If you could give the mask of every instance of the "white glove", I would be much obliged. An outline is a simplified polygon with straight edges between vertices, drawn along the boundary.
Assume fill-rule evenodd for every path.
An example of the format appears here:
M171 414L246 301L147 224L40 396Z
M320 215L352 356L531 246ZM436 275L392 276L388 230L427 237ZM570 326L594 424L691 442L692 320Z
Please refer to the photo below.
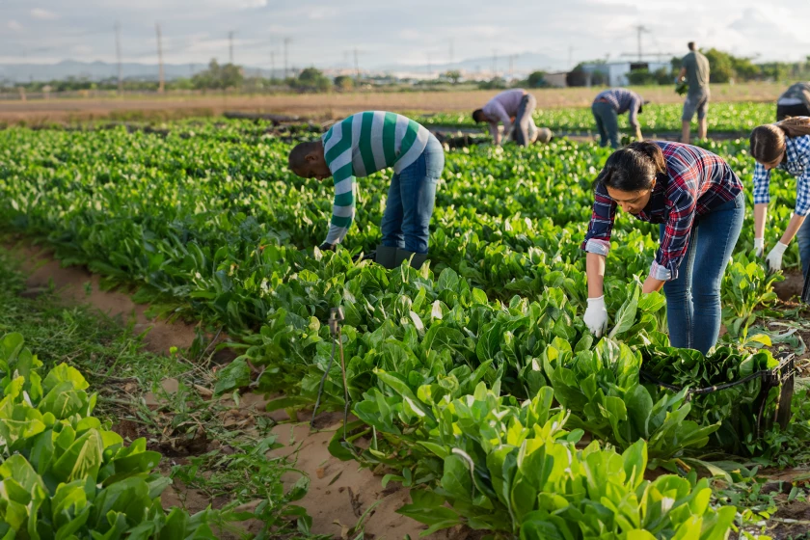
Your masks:
M583 319L588 328L597 338L601 337L607 327L608 319L608 315L604 301L604 295L597 298L588 298L588 306L585 312Z
M764 238L755 238L754 241L755 256L757 257L761 257L763 255L764 251Z
M776 246L772 249L766 258L766 260L768 267L771 272L775 272L781 270L782 262L782 258L784 253L788 247L787 245L780 242L777 242Z

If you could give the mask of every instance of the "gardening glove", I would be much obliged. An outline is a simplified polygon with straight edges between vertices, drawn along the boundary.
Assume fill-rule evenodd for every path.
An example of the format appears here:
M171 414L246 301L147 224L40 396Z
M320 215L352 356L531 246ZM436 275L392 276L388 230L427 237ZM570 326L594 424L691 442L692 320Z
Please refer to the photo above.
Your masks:
M777 242L776 246L772 249L766 258L766 262L768 266L769 272L775 272L781 270L782 262L782 258L784 253L788 247L787 245L780 242Z
M754 241L755 256L758 258L762 256L764 252L764 238L755 238Z
M585 312L583 319L590 331L598 338L602 336L607 326L608 316L604 300L604 295L597 298L588 298L588 306Z
M335 251L335 244L332 244L325 242L318 247L322 251Z

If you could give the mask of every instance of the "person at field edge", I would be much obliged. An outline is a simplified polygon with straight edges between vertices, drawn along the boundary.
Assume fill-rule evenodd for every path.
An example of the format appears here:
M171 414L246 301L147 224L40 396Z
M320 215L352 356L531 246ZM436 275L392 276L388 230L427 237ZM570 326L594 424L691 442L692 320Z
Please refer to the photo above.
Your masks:
M689 42L688 47L690 51L682 60L682 67L676 81L686 80L688 87L687 97L684 103L682 119L682 133L681 142L688 144L690 140L691 122L697 112L698 124L698 139L705 139L707 135L707 114L710 95L709 85L710 79L710 65L708 60L701 52L697 50L695 42Z
M742 184L728 164L715 154L695 146L659 141L633 143L611 155L593 185L595 196L592 218L582 248L586 253L588 304L583 321L598 338L605 331L608 318L603 293L605 267L617 206L643 221L660 224L660 246L641 290L646 293L663 289L667 300L667 317L671 344L675 347L695 349L705 354L716 344L721 322L720 288L723 275L739 236L744 218L745 197Z
M777 102L777 121L781 121L789 117L805 116L810 118L810 82L799 82L790 86L779 98Z
M644 100L635 92L622 88L614 88L602 92L597 95L592 105L592 110L600 136L600 147L606 147L609 143L613 149L619 148L619 137L618 118L619 114L629 113L629 121L635 132L636 140L642 140L642 136L638 117L643 111Z
M794 212L781 238L771 250L766 258L770 271L781 270L783 255L794 236L797 236L802 266L805 276L810 265L810 220L806 219L810 209L810 117L794 117L772 124L759 126L754 129L750 137L750 151L756 162L753 178L754 218L754 244L757 256L762 256L764 249L764 232L769 201L770 171L776 168L784 170L796 178L796 202Z
M419 268L427 258L430 220L433 212L437 185L445 164L444 150L439 141L422 125L406 117L394 113L381 111L368 111L355 114L333 125L319 141L299 143L289 154L289 168L298 176L323 180L333 176L335 191L332 217L328 234L320 249L333 250L345 237L355 216L356 177L364 177L386 168L393 168L394 172L388 193L387 202L381 225L382 241L376 252L376 261L387 268L399 266L404 260L410 260L413 267Z
M487 122L493 138L496 144L500 145L512 136L518 145L527 146L533 142L532 135L535 131L532 115L536 107L536 97L522 89L512 89L501 92L491 99L484 107L473 112L473 118L476 123ZM499 123L504 124L503 138L498 129Z

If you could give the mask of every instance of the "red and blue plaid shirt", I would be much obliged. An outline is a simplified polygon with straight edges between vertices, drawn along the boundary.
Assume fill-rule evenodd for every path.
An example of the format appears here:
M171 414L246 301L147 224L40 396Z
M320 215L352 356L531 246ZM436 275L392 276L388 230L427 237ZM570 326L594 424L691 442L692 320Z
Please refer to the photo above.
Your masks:
M734 199L743 189L740 180L723 159L707 150L689 145L659 141L653 141L663 152L667 170L666 174L659 174L649 202L643 211L635 216L640 220L655 223L666 223L666 228L650 272L653 278L666 281L677 279L679 267L686 253L695 218L706 214L725 203ZM605 187L600 184L596 189L592 216L582 249L588 252L606 255L610 249L610 241L617 205L609 196Z

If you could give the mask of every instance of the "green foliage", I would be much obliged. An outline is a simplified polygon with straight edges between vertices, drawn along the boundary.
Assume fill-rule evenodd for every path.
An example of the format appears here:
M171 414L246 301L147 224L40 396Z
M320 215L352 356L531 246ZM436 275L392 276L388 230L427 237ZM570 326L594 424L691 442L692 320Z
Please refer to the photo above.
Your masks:
M89 385L77 370L62 363L42 377L41 362L25 346L21 334L7 334L0 342L0 473L3 488L0 492L0 533L5 538L111 538L215 538L211 526L216 514L208 510L192 516L177 508L165 513L160 503L160 494L170 483L169 479L153 473L161 457L158 453L146 450L146 439L138 439L127 448L118 434L103 428L100 421L91 415L98 397L87 392Z
M330 89L332 85L332 81L319 70L313 67L309 67L302 70L293 81L291 86L299 91L324 92Z
M354 89L354 80L352 77L345 75L340 75L335 77L333 83L337 90L344 91L348 91Z
M195 74L192 78L191 83L195 89L221 89L236 88L242 85L244 77L241 67L233 64L228 64L220 65L215 58L209 62L208 69Z
M428 448L441 462L441 477L432 489L411 492L413 501L399 512L430 526L424 534L461 524L493 532L495 538L541 539L546 538L618 538L623 539L673 537L725 538L735 515L735 508L728 506L718 511L708 506L711 491L708 481L662 476L651 482L644 479L647 462L647 446L640 440L621 454L593 442L581 450L574 447L582 435L581 430L565 431L567 411L551 409L554 393L547 387L529 401L519 404L480 383L472 394L455 400L443 399L432 411L438 423Z

